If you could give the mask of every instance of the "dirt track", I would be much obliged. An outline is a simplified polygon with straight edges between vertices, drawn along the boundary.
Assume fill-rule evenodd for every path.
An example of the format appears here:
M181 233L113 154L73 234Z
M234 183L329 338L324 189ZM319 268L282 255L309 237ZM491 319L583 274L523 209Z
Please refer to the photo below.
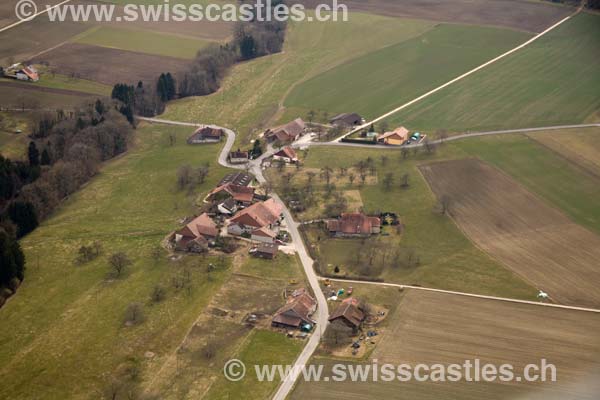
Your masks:
M437 196L450 196L450 213L461 228L478 246L537 287L549 293L554 300L562 304L599 308L600 304L600 269L597 264L600 259L600 237L573 223L561 212L547 205L503 173L475 159L435 163L419 167Z

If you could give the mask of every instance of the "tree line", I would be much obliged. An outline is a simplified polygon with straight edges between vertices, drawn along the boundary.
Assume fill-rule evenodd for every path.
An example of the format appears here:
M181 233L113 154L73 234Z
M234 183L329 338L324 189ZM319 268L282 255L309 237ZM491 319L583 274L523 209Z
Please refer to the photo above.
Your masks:
M147 84L140 81L135 85L124 83L119 83L113 87L112 98L122 102L120 110L132 124L135 114L150 117L163 113L165 107L165 103L176 98L208 95L215 92L219 89L222 80L233 65L238 62L249 60L281 51L285 38L286 23L274 21L256 21L244 22L240 21L235 24L233 38L230 42L223 45L211 45L199 51L195 58L185 70L174 75L170 72L163 73L151 84ZM284 0L272 0L273 8Z
M73 193L98 172L99 164L126 151L133 127L119 111L119 104L98 99L95 103L82 105L68 114L62 111L38 115L36 124L30 136L31 140L28 147L26 160L11 160L0 155L0 247L2 262L0 269L0 289L15 287L15 278L19 281L23 280L24 258L16 240L26 235L35 229L39 222L47 218L66 197Z

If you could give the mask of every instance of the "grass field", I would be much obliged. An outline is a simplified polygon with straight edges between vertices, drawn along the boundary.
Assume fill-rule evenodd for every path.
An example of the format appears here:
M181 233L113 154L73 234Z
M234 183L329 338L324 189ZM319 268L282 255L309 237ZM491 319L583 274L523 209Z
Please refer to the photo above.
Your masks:
M269 331L271 316L284 303L283 290L303 286L303 277L299 262L295 257L278 254L275 260L261 260L248 257L245 244L233 257L233 273L200 314L179 346L154 366L154 371L148 371L148 377L154 377L147 380L146 391L164 399L192 398L208 391L208 398L221 398L235 394L239 391L251 390L263 394L273 389L273 384L247 380L231 387L222 375L223 366L231 358L247 357L247 352L254 352L261 356L278 358L274 352L278 350L286 363L292 361L287 357L294 357L302 346L298 341L288 338L282 333ZM253 314L259 317L254 329L245 321L248 314ZM206 348L211 348L215 353L207 357ZM294 285L288 285L291 278L300 283Z
M378 49L413 37L429 27L429 23L362 14L351 13L349 22L323 23L295 23L289 25L283 53L236 65L225 80L219 92L209 96L179 100L169 104L164 118L185 121L200 121L214 123L234 128L239 135L238 142L249 143L251 133L256 133L259 128L278 121L283 116L282 101L295 83L307 78L348 60ZM369 33L356 36L357 31ZM353 37L353 41L347 41L348 37Z
M588 128L586 129L577 129L565 130L558 134L552 131L529 134L528 136L549 149L579 166L588 172L594 175L600 176L600 128Z
M600 75L598 66L600 62L600 15L580 14L524 49L404 110L388 119L391 125L402 124L411 129L430 131L445 129L452 131L484 130L533 127L581 123L600 108Z
M386 398L403 399L509 399L524 398L537 400L544 399L596 399L598 391L600 340L595 333L600 327L600 318L595 314L507 303L441 294L409 290L389 321L390 327L373 353L371 359L377 359L379 367L386 363L415 365L422 363L429 365L458 363L462 365L467 360L481 359L481 364L491 363L497 366L506 363L514 366L515 376L522 376L523 366L532 363L539 365L542 358L555 365L557 370L557 382L539 383L511 382L452 382L383 381L351 382L300 382L291 396L292 399L338 399ZM324 364L326 372L337 361L329 358L313 358L312 364Z
M384 268L380 277L390 282L411 283L447 289L528 299L534 298L535 290L476 247L466 238L451 220L436 211L436 200L417 168L420 163L436 160L463 158L468 156L460 149L449 144L438 150L436 155L412 154L403 160L399 151L384 151L372 149L354 149L334 147L319 147L311 148L306 159L306 168L329 166L337 170L341 166L348 167L368 157L375 159L379 184L360 187L356 181L352 187L339 186L338 189L359 189L366 212L388 211L397 213L404 227L400 243L402 249L413 251L420 259L420 265L415 267ZM319 243L321 265L342 265L344 270L356 274L357 268L355 264L356 242L338 239L326 240L322 237ZM390 191L386 191L380 179L388 172L393 172L395 179ZM410 188L400 189L400 178L405 172L409 175ZM384 167L380 158L386 154L388 158ZM317 176L317 183L323 184Z
M28 144L28 138L26 133L31 125L31 113L0 112L0 154L13 160L24 158L26 149ZM21 133L17 134L18 129L22 131Z
M600 210L597 199L600 198L600 178L591 174L528 137L520 135L506 135L484 138L472 138L468 140L457 142L455 145L470 155L478 157L502 170L553 206L560 209L570 217L574 222L600 234ZM600 140L597 136L591 139L595 144ZM556 136L566 134L555 132Z
M325 72L295 87L285 101L286 107L301 108L306 112L311 109L329 112L333 114L344 112L357 112L367 118L373 118L430 90L528 39L529 35L525 33L492 28L441 24L421 35L404 42L370 53Z
M119 377L132 361L140 365L143 374L153 363L144 357L145 352L152 351L160 357L173 349L230 273L229 260L193 257L175 263L162 257L156 263L150 256L150 252L170 230L177 226L177 220L194 211L194 197L175 190L175 177L178 166L187 163L194 165L213 161L217 146L192 147L184 144L190 129L148 126L137 131L137 147L125 156L109 164L97 178L68 200L55 215L22 241L27 260L27 276L18 293L0 311L0 357L2 364L0 371L4 383L0 389L0 397L61 399L94 397L103 392L115 376ZM74 264L77 247L95 240L102 241L104 253L99 259L83 266ZM134 262L122 278L113 279L105 258L116 250L125 251ZM136 327L123 327L124 310L132 301L144 304L146 322ZM171 286L171 280L185 269L191 272L191 289L178 291ZM149 295L156 284L163 284L167 290L166 300L156 305L149 305ZM213 164L206 182L198 191L205 191L221 178L225 170ZM205 271L208 262L214 262L218 267L209 280ZM177 133L178 141L174 147L168 146L168 132Z
M102 26L90 30L84 34L78 36L75 42L84 44L138 52L163 56L188 59L193 59L199 50L205 47L209 42L197 38L147 31L115 28L115 27Z
M597 268L597 261L600 257L600 236L572 222L562 213L546 204L502 172L476 159L468 159L421 165L419 168L438 197L449 196L449 213L468 237L482 249L537 287L549 293L552 298L559 303L597 308L600 304L600 291L596 284L600 278L600 272Z

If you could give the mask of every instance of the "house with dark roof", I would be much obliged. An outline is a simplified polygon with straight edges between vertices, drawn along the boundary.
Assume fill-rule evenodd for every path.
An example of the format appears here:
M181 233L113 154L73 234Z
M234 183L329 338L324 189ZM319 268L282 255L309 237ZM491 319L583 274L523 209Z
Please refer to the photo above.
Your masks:
M326 227L331 236L338 237L367 237L373 234L381 233L381 222L380 218L367 216L361 213L344 213L337 219L331 219L326 221Z
M329 321L332 323L340 323L351 328L356 332L365 318L365 314L355 305L351 302L344 302L338 306L329 317Z
M304 289L295 290L288 298L285 305L276 312L272 320L272 326L290 329L288 328L298 329L303 327L304 325L308 325L312 328L316 322L311 317L314 313L316 309L316 300Z
M275 258L279 248L279 245L275 243L260 243L254 247L250 250L250 254L255 257L266 259L273 259Z
M220 142L225 134L223 130L219 128L209 126L205 126L197 129L187 140L187 144L196 144L213 143Z
M204 213L189 222L185 226L174 233L173 237L175 249L180 251L201 252L205 250L208 246L213 244L218 234L218 229L216 225L206 213Z
M247 151L242 151L239 149L236 151L231 151L228 156L228 159L231 164L244 164L248 162L249 158L249 152Z
M278 141L283 143L292 142L296 140L305 132L306 126L304 122L301 118L298 118L284 125L273 128L271 128L264 132L264 136L267 141L270 142Z
M273 159L276 160L282 161L286 163L294 163L298 162L298 158L296 153L294 149L288 146L285 146L279 151L273 155Z
M363 124L363 118L359 114L355 113L343 113L333 117L329 122L333 125L343 127L351 127Z

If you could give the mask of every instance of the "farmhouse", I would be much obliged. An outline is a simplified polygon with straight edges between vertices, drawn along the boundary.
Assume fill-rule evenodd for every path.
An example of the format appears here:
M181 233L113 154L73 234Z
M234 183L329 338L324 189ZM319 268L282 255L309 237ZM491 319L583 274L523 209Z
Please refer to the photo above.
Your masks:
M286 146L272 156L274 160L277 160L282 161L286 163L294 163L298 162L298 158L296 153L294 149L288 146Z
M304 288L293 291L291 296L288 297L286 304L276 312L272 320L272 326L284 328L293 328L297 329L302 328L306 325L309 325L311 330L315 323L317 323L310 318L316 309L316 301L307 292Z
M344 127L350 127L362 124L363 118L359 114L355 113L343 113L333 117L330 121L330 123L335 126Z
M344 302L338 306L330 316L328 320L332 323L339 323L347 326L351 328L356 332L365 318L364 313L356 306L351 302Z
M229 153L228 158L230 163L233 164L244 164L248 162L249 158L249 152L245 151L240 151L240 149L236 150L238 151L233 151Z
M253 202L255 189L252 187L236 185L232 183L227 183L217 187L210 192L207 197L207 201L218 201L216 202L224 201L228 199L234 199L235 205L242 206L248 206ZM229 207L229 204L225 205Z
M253 179L252 175L244 172L237 172L228 174L219 182L217 186L221 186L226 184L231 183L238 186L249 186Z
M206 213L204 213L189 222L186 226L175 232L174 236L175 248L180 251L201 252L205 250L210 244L213 244L218 234L218 230L216 225Z
M264 132L264 136L268 142L273 142L277 140L283 143L290 142L297 140L304 132L306 126L304 122L301 118L298 118L293 121L281 126L270 129Z
M332 236L339 237L366 237L380 232L381 226L381 220L377 217L370 217L360 213L343 213L340 218L336 219L326 220L326 226L328 231Z
M220 142L225 133L222 129L207 126L197 129L187 140L187 144L194 144L213 143Z
M254 247L250 250L250 254L255 257L259 258L268 259L274 259L276 255L279 248L279 245L275 243L261 243Z
M238 212L230 221L228 228L228 233L235 235L240 235L244 233L250 234L257 229L266 227L272 229L281 217L282 207L272 199L266 201L256 203Z
M377 137L377 142L388 145L401 145L405 143L408 139L409 135L409 131L403 127L399 127L393 131L382 134Z
M276 238L277 234L270 229L266 227L262 227L252 231L251 236L251 240L259 242L268 243L274 243Z

